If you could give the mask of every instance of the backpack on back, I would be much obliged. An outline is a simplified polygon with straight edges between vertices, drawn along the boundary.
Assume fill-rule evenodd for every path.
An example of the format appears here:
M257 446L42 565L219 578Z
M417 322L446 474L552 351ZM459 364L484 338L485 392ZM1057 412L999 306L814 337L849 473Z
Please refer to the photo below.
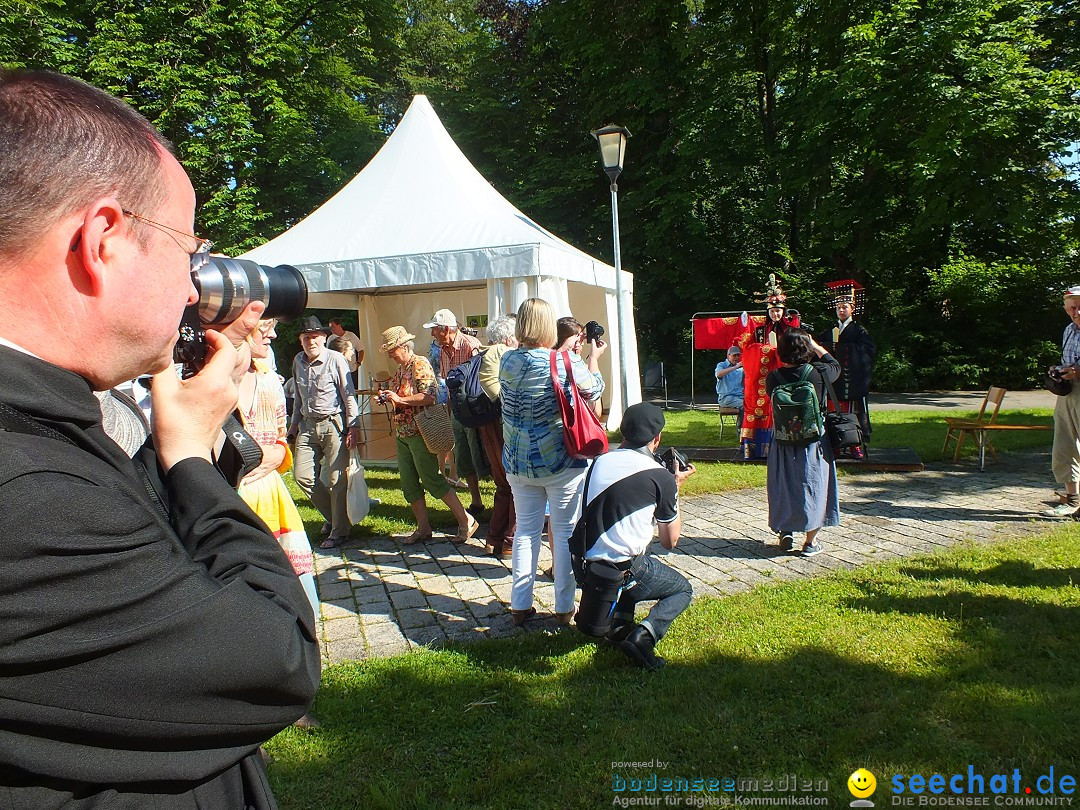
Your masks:
M813 368L810 364L806 364L797 380L781 383L774 388L771 395L774 423L774 441L785 444L803 444L819 441L824 434L824 426L821 405L816 389L809 377Z
M479 380L479 367L486 350L484 350L449 371L446 377L447 394L455 417L464 427L477 428L495 421L501 416L501 404L497 401L492 401L483 390Z

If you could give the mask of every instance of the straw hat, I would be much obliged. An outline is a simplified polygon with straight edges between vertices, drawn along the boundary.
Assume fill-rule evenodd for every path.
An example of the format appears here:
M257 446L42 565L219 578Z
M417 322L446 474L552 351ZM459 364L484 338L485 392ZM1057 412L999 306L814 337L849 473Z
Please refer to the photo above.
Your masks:
M411 334L402 326L395 326L385 330L382 334L383 342L380 348L383 352L388 352L411 340L415 340L415 335Z

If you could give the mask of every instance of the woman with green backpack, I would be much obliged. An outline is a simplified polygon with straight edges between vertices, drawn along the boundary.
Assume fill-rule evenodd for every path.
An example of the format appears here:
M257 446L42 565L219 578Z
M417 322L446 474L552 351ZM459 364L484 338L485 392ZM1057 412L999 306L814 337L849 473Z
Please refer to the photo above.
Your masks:
M784 332L778 339L777 356L783 365L768 374L765 388L772 401L775 432L767 463L767 487L770 529L777 533L781 549L794 551L794 532L804 532L806 537L800 553L807 558L821 552L822 546L816 539L821 527L839 524L838 486L833 451L825 436L822 405L827 382L833 382L842 371L838 362L804 330L795 328Z

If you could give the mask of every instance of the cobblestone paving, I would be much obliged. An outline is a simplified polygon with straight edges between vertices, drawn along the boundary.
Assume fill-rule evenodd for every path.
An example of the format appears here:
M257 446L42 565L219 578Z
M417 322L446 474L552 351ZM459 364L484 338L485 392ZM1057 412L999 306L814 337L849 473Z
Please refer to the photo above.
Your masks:
M1035 518L1052 489L1047 453L1009 454L980 474L973 465L942 465L917 473L854 473L840 479L841 525L821 531L824 553L808 559L782 553L767 527L766 496L762 488L682 499L683 538L674 552L665 552L655 542L651 550L690 579L696 597L740 593L761 584L821 575L829 571L947 548L964 540L989 541L1047 530L1048 523ZM527 629L512 627L508 612L511 584L510 563L484 554L481 540L459 547L438 536L432 542L404 547L396 537L354 541L336 553L315 555L322 604L321 631L325 659L331 663L391 655L422 645L509 635L555 624L553 620L530 622ZM552 581L541 573L533 593L539 612L553 612L554 591ZM551 565L546 547L541 554L541 570Z

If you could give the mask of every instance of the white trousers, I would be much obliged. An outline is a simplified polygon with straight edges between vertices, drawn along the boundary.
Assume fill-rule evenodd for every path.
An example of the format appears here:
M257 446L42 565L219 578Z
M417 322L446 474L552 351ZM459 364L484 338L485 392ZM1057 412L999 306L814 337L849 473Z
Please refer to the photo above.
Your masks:
M514 610L529 610L533 601L533 589L543 537L543 530L546 508L550 505L550 523L554 540L553 559L555 590L555 611L559 613L573 612L576 586L573 574L568 542L579 516L583 483L587 468L569 468L555 475L542 478L530 478L514 474L507 474L513 495L517 520L512 549L512 567L513 581L510 606Z

